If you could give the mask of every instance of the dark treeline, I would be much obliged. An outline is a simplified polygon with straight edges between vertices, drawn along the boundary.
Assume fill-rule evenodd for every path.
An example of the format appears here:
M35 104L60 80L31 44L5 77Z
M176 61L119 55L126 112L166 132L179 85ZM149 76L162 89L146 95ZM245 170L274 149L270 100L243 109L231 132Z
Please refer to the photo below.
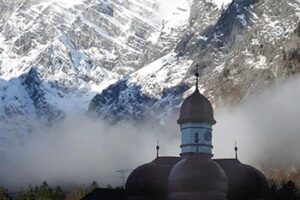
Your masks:
M300 200L300 192L299 187L298 189L293 181L284 181L279 184L274 181L271 180L270 183L270 187L269 200Z
M50 187L46 181L39 186L33 187L30 185L25 189L20 192L16 193L11 193L6 189L0 186L0 200L79 200L87 194L96 188L98 188L98 184L94 181L89 187L83 188L79 187L69 191L64 191L60 186L54 187ZM295 183L292 181L284 181L280 183L276 183L275 181L270 181L270 190L268 200L300 200L300 189L296 187ZM111 189L112 187L108 184L107 188Z
M60 186L54 187L49 186L47 182L45 181L39 186L32 187L30 184L26 189L21 189L21 191L16 193L12 193L8 190L3 188L4 187L0 187L0 200L79 200L88 193L95 189L96 188L98 188L98 184L94 181L91 185L85 188L81 187L78 187L68 191L64 191ZM113 188L109 185L107 185L107 188Z

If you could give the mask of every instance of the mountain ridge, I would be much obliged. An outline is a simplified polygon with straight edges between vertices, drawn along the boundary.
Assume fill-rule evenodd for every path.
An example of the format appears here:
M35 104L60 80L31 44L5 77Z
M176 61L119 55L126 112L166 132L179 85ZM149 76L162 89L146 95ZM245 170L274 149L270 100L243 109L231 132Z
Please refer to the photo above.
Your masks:
M60 121L69 115L88 111L94 116L114 121L125 120L141 120L151 118L163 124L178 110L183 98L193 91L195 66L199 64L200 82L200 89L213 103L216 108L228 104L233 105L241 103L258 90L272 84L277 78L284 77L299 73L299 30L300 2L296 0L282 1L260 0L234 1L227 5L221 6L210 0L202 1L177 0L171 11L162 18L160 4L154 0L98 1L86 0L74 5L63 5L61 1L48 2L44 1L21 0L14 4L1 0L0 4L4 5L0 23L0 93L2 97L0 109L4 137L12 133L31 133L36 123L40 121L49 125Z
M142 85L141 91L160 99L155 103L168 101L168 107L153 115L154 118L161 113L168 112L169 107L173 108L173 112L177 112L180 104L173 104L159 94L162 88L166 88L181 84L188 85L190 89L193 85L193 75L196 69L196 65L201 65L198 69L201 76L200 83L200 87L205 95L209 97L213 104L217 107L224 105L235 105L246 100L248 96L267 86L271 85L277 78L284 77L288 77L299 72L299 50L299 39L295 33L299 24L299 1L279 2L274 7L272 1L251 1L234 1L221 13L220 17L215 20L215 24L210 25L203 29L200 25L194 23L194 18L190 16L190 26L192 26L178 44L173 54L167 55L167 62L163 62L144 67L149 68L157 69L141 76L137 72L131 75L128 82L131 84ZM110 114L102 110L111 106L126 108L126 104L121 104L117 101L112 103L104 105L100 104L97 108L97 112L105 116ZM294 61L286 61L290 64L283 64L284 57L283 49L292 49ZM179 71L187 71L187 73L182 73L173 84L169 84ZM191 93L192 89L187 91L183 91L179 96L185 96ZM117 113L117 117L122 116L122 111ZM197 32L198 25L203 32ZM291 16L287 13L295 13L295 16ZM130 103L129 107L134 107L134 103ZM187 67L182 67L189 62ZM151 114L151 109L146 112ZM191 16L199 14L191 13ZM198 1L199 5L204 2ZM140 70L148 71L145 68ZM171 75L166 75L169 71ZM127 93L132 93L128 89ZM97 103L92 100L92 104ZM283 12L284 8L288 11ZM270 23L271 19L275 22Z

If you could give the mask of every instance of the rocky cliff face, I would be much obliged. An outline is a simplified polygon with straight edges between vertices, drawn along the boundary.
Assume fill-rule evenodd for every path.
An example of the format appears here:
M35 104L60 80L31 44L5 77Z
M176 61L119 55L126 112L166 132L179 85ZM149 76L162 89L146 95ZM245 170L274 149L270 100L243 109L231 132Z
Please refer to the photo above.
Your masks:
M202 92L209 97L216 107L226 104L235 105L246 100L249 95L271 84L278 78L286 77L299 72L300 64L299 55L299 10L300 2L296 0L285 1L257 0L242 1L235 0L226 8L219 10L214 5L204 1L194 1L186 33L178 43L172 53L132 74L127 79L127 85L138 87L140 92L152 98L142 103L148 105L148 111L142 111L150 116L157 104L166 104L151 117L160 116L164 113L178 112L178 108L181 101L174 101L174 97L170 98L162 95L165 89L184 86L192 87L194 83L193 75L196 70L196 64L201 76L200 81ZM108 107L121 107L120 112L114 112L113 116L123 117L123 110L127 110L125 116L128 116L128 110L134 110L130 115L135 116L135 108L139 107L141 103L136 101L120 103L117 96L104 103L97 99L108 98L107 93L111 93L113 88L117 88L119 84L125 82L121 81L115 85L108 88L103 93L96 96L90 104L90 111L95 111L99 114L106 116L112 114L102 111ZM180 97L191 92L191 90L174 90L173 96ZM136 94L136 90L125 88L122 92L130 96ZM167 118L171 115L163 115ZM154 97L156 101L152 102Z
M290 76L299 72L299 30L300 2L296 0L281 1L277 0L235 0L230 4L220 4L220 1L208 0L176 0L163 2L155 0L82 0L70 1L58 0L44 1L26 0L10 1L0 0L0 62L0 92L1 98L0 113L1 121L0 126L4 127L2 137L12 132L30 133L35 123L41 121L50 125L73 113L88 111L98 117L117 121L122 119L139 120L150 118L165 123L172 114L177 112L183 97L191 92L194 82L193 76L197 64L201 77L201 90L218 106L225 104L238 104L260 88L271 84L279 77Z
M60 0L42 1L28 0L8 1L2 0L0 4L1 9L0 34L0 64L1 94L2 98L1 105L1 117L5 122L9 122L4 132L23 132L30 133L33 126L28 126L30 119L34 122L42 120L46 124L55 123L71 113L86 112L90 101L96 93L101 91L112 83L134 72L143 66L168 53L176 44L184 32L188 18L190 5L188 1L184 1L179 5L167 10L162 9L160 3L155 0L84 0L68 1ZM182 20L171 21L175 15ZM15 130L11 127L17 124ZM18 118L18 123L13 122Z

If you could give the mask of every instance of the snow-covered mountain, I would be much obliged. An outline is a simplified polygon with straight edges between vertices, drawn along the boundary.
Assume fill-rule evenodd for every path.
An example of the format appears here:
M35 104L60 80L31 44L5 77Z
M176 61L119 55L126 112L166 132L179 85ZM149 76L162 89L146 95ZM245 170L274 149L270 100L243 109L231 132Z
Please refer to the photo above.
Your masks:
M78 0L74 1L56 0L25 0L11 1L1 0L0 5L2 10L0 24L0 76L1 82L0 89L1 100L0 111L2 132L31 132L31 122L40 119L50 124L62 118L70 113L85 112L91 99L94 95L114 82L139 69L143 66L168 53L176 45L176 41L183 35L189 15L190 2L182 0L179 4L167 9L154 0Z
M288 76L300 72L299 55L299 30L300 4L299 0L236 0L232 1L224 0L79 0L74 1L60 0L0 0L0 117L1 137L5 138L13 132L30 133L37 123L53 124L71 114L89 111L97 116L114 120L125 119L143 119L148 116L164 123L172 113L177 111L184 95L191 92L194 81L193 74L198 64L201 75L201 89L217 106L227 103L236 104L246 99L248 95L271 83L278 77Z
M193 76L197 67L201 75L200 82L202 92L209 97L216 107L226 104L235 105L246 100L249 95L255 93L260 89L271 84L278 78L287 77L300 72L300 39L299 35L300 25L300 2L296 0L281 1L269 0L236 0L219 12L216 6L205 1L194 1L185 34L169 54L146 66L122 80L106 89L101 93L95 96L89 107L90 111L106 118L128 118L143 119L145 116L158 119L163 122L169 118L172 112L177 112L182 101L181 97L192 92L195 81Z

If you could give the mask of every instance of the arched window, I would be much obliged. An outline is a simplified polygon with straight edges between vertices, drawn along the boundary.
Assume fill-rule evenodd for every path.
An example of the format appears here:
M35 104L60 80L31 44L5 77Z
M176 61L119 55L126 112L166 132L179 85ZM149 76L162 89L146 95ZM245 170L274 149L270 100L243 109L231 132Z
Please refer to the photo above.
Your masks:
M197 131L195 134L195 143L198 144L199 142L199 133Z

